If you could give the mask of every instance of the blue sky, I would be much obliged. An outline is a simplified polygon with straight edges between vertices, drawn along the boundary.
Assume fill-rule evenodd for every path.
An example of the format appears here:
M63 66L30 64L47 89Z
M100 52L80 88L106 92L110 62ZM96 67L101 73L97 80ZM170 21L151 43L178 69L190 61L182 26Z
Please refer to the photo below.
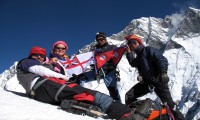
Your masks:
M18 61L23 58L27 57L32 46L40 46L46 48L48 55L51 50L52 45L55 41L59 40L63 40L67 42L69 49L67 53L70 55L74 54L81 48L85 45L90 43L94 41L96 32L101 31L107 33L107 36L111 36L112 34L117 33L124 29L128 25L131 20L136 19L143 17L152 17L163 18L167 15L171 15L172 14L188 7L188 6L192 6L196 8L200 8L199 6L200 0L152 0L154 1L146 0L0 0L0 37L1 45L0 49L1 53L1 61L0 74L5 70L9 68L16 61Z

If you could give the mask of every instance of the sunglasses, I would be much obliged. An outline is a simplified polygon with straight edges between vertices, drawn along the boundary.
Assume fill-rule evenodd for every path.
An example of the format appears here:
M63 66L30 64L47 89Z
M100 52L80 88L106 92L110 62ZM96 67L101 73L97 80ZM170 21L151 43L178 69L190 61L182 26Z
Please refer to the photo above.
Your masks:
M34 53L31 55L36 57L40 56L41 58L45 58L46 56L42 54Z
M133 44L137 44L137 41L133 40L132 40L129 42L128 43L129 46Z
M98 41L102 41L106 39L103 38L99 38L101 39L95 39Z
M65 50L67 48L57 47L56 48L56 49L61 50Z

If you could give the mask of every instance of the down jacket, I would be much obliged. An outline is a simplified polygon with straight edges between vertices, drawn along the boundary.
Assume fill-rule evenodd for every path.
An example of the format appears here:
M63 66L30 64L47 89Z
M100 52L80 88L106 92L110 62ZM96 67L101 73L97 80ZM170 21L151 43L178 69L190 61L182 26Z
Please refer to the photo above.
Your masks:
M130 53L127 53L126 56L130 65L133 67L136 67L138 69L139 73L143 78L144 79L151 79L152 77L156 78L163 72L167 72L168 68L168 61L158 49L149 46L145 47L144 46L138 51L136 51L136 53L137 57L135 59L134 54Z

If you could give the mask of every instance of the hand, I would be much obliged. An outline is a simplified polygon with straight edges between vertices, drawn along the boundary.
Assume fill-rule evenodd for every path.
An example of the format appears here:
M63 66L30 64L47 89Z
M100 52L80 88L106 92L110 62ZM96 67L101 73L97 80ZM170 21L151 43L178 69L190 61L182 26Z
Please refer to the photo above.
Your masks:
M105 65L106 66L104 66L101 68L105 71L108 71L109 67Z
M58 60L58 58L54 57L55 58L51 58L49 61L49 64L52 64L57 62Z
M167 74L167 72L162 72L160 76L160 82L163 84L167 84L169 82L169 78Z
M69 76L67 75L63 75L62 78L63 79L67 81L69 80Z
M139 82L140 83L144 83L144 81L142 77L142 76L139 75L137 78L137 79Z
M64 58L68 58L68 57L65 53L63 56Z
M126 51L129 53L131 52L131 50L129 46L127 45Z

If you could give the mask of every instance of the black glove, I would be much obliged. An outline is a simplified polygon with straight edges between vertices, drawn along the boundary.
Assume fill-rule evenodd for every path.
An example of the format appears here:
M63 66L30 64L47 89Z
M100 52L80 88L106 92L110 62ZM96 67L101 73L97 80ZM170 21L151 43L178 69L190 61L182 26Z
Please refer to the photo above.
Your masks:
M79 83L83 80L87 80L88 78L83 74L75 75L77 74L72 74L72 77L67 81L72 82L74 82L78 84L81 84Z
M72 76L73 77L69 78L68 82L76 82L76 81L78 77L76 74L72 74Z
M160 77L160 82L163 84L167 84L169 82L169 78L167 74L167 70L162 70Z

